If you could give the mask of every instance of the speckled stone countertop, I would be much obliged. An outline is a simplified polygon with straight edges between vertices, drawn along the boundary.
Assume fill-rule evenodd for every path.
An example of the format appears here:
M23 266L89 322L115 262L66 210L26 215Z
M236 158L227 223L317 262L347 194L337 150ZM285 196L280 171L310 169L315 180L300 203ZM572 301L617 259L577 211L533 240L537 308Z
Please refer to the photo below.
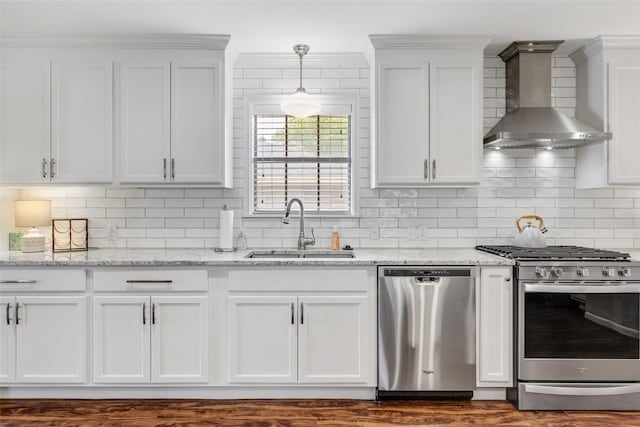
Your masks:
M91 249L87 252L55 253L48 252L28 254L19 252L0 252L0 267L23 266L205 266L320 266L324 265L339 266L357 265L361 266L382 264L387 265L514 265L512 260L484 253L474 249L355 249L355 258L338 259L316 258L263 258L257 259L244 257L252 250L245 250L227 253L220 253L210 249Z

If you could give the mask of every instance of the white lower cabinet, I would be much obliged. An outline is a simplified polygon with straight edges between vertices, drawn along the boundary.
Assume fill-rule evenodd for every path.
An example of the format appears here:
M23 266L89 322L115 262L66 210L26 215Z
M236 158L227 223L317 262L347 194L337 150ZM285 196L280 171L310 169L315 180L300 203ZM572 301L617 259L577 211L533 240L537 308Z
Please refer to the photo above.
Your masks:
M241 271L231 275L227 305L228 315L228 348L229 366L228 379L230 383L331 384L348 384L375 385L375 300L374 293L375 279L364 270L338 271L297 271L293 270Z
M229 319L229 380L233 383L297 383L297 324L296 319L297 305L296 296L230 296L228 301Z
M207 382L208 378L207 347L208 302L206 296L98 296L94 297L94 382L101 383L193 383Z
M0 301L2 308L2 325L0 329L0 380L4 383L81 383L85 382L86 348L86 296L1 296Z
M482 267L478 288L476 293L477 337L477 387L509 387L513 385L513 296L512 267Z

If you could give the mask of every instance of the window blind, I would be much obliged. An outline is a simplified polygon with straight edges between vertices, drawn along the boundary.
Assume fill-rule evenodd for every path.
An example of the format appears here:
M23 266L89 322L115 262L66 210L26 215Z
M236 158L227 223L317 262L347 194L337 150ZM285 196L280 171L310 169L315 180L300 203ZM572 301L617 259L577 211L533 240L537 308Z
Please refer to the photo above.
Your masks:
M253 183L254 213L282 212L290 198L298 198L302 200L306 211L315 212L351 212L351 115L320 115L303 118L295 118L291 116L268 114L253 115Z

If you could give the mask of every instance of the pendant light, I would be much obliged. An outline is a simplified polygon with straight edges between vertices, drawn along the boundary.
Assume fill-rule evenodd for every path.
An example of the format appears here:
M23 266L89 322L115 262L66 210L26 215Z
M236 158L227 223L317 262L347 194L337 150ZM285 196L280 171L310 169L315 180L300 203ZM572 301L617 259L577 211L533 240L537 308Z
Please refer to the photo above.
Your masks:
M293 45L293 49L300 59L300 83L298 88L295 93L291 95L280 104L282 110L285 114L300 118L318 114L321 106L314 96L307 93L302 84L302 62L303 56L307 54L310 46L302 44Z

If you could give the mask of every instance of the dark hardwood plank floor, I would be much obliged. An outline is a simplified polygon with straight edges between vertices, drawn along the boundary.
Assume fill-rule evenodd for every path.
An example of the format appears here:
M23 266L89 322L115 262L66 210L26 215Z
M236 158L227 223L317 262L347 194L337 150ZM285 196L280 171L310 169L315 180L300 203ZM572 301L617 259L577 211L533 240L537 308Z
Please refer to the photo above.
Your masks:
M386 426L400 425L425 426L433 425L526 426L640 426L640 412L586 411L517 411L509 402L493 401L392 401L382 402L351 400L96 400L17 400L0 400L0 423L3 427L39 425L60 426L198 426L203 425L226 426Z

